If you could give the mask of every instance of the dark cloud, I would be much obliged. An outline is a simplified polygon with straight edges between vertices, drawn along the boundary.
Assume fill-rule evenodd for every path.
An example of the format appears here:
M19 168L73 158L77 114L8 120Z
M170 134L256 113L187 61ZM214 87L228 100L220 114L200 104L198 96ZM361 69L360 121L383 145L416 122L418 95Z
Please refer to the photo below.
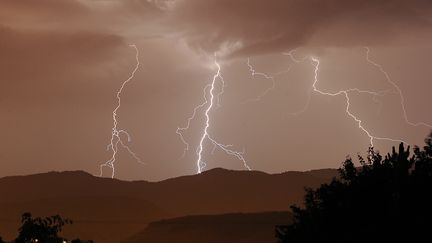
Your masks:
M289 49L304 45L321 46L328 46L378 44L405 35L413 35L423 32L431 31L432 1L424 0L375 0L371 1L359 0L274 0L270 1L254 0L178 0L170 13L170 23L181 32L191 46L213 52L224 46L232 46L233 55L240 55L271 52Z

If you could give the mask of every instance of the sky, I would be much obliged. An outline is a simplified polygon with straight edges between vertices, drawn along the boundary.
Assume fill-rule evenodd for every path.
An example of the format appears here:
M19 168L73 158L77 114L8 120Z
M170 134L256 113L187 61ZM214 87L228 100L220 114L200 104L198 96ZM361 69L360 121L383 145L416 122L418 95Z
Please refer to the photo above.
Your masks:
M301 0L62 0L2 0L0 4L0 125L3 129L0 144L0 176L28 174L50 171L83 170L93 174L127 180L145 180L156 181L218 167L241 170L248 169L277 173L289 170L304 170L339 167L347 156L365 155L370 143L370 136L387 139L373 139L374 148L384 153L401 141L413 145L421 145L432 127L432 114L429 110L432 70L429 65L432 47L432 2L428 0ZM142 163L119 144L113 165L115 174L109 166L99 167L113 157L111 140L124 143ZM125 132L113 137L113 110L118 106L116 94L123 85L120 108L116 111L117 131L128 131L130 142ZM220 69L212 90L208 86L218 72L218 64ZM136 54L140 63L132 78L124 84L137 66ZM188 119L199 104L187 130ZM204 163L197 164L199 153Z

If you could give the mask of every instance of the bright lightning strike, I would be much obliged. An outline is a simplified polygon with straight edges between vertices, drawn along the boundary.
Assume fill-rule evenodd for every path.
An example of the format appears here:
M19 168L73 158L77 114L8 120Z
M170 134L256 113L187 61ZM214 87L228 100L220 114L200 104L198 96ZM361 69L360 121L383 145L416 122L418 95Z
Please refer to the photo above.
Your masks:
M203 94L204 102L194 108L192 115L187 119L187 123L185 127L179 127L176 132L179 136L181 140L185 145L183 157L189 149L189 143L185 140L183 136L183 132L189 129L191 122L195 117L198 111L203 108L206 107L203 113L205 117L205 125L196 150L197 159L196 164L197 169L197 173L201 173L207 165L203 157L204 147L204 143L206 139L213 144L212 154L214 152L215 148L219 148L227 154L235 157L241 161L246 169L251 170L251 169L244 157L245 151L240 152L230 149L231 145L225 145L216 141L216 140L212 138L208 132L210 125L211 120L210 116L210 112L216 107L216 108L220 107L220 96L224 93L225 82L221 74L221 67L215 58L215 64L217 68L217 71L213 77L212 82L204 87ZM216 91L216 87L218 80L222 87L219 92ZM207 96L211 96L208 98Z
M123 90L128 83L134 78L135 74L139 68L140 64L139 59L139 51L136 45L128 45L135 50L135 56L136 64L131 74L122 84L116 94L117 101L117 105L112 113L113 124L110 142L107 146L107 150L112 150L112 155L110 159L104 163L100 165L100 176L104 175L103 174L103 168L106 167L110 168L112 172L111 174L111 178L114 178L115 174L115 169L114 164L116 160L117 154L119 149L119 145L125 149L138 163L145 164L137 155L122 139L122 135L126 136L128 143L131 142L131 138L130 134L126 131L118 128L117 113L121 106L121 97Z
M415 123L410 121L408 118L407 112L405 104L405 99L399 86L393 81L391 79L388 73L384 70L382 66L370 59L370 49L366 46L366 58L367 62L378 68L383 75L385 76L387 81L393 88L385 90L378 91L362 90L357 88L353 88L342 90L332 93L321 90L317 87L319 80L319 74L320 62L318 58L314 57L304 57L299 59L294 56L296 49L282 54L289 56L294 63L301 63L309 59L314 67L314 80L312 85L308 92L308 97L304 107L300 110L289 114L293 115L297 115L306 111L309 107L313 92L321 95L334 97L341 95L345 97L346 104L345 113L358 124L358 128L362 130L369 138L370 146L374 147L374 140L383 140L387 141L408 143L400 139L395 139L387 137L381 137L373 135L367 128L362 125L363 121L350 111L351 104L350 101L350 93L359 93L371 95L373 101L380 104L380 110L383 104L376 98L384 96L387 94L398 94L400 98L400 102L402 109L405 122L412 126L424 126L432 129L432 125L424 122L419 122ZM253 77L256 75L272 80L273 86L264 91L261 95L254 99L249 100L246 102L258 101L273 89L275 88L275 82L274 77L264 73L256 72L254 68L250 63L250 59L249 58L247 64Z

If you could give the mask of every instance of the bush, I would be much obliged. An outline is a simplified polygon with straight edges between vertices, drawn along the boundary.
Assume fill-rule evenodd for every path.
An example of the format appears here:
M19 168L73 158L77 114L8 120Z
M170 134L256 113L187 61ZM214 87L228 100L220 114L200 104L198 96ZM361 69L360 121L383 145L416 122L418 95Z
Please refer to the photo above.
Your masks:
M24 213L21 220L22 224L19 229L19 233L17 238L10 243L32 243L36 242L43 243L62 243L67 240L58 235L66 224L72 224L72 221L57 215L52 216L43 218L39 217L34 217L29 213ZM83 241L79 239L76 239L71 242L74 243L93 243L93 241ZM0 243L7 243L2 240L0 236Z
M288 242L292 243L303 242L315 243L320 242L330 243L399 242L413 242L417 243L430 242L429 223L432 218L432 134L425 140L426 146L422 149L415 146L414 154L410 157L410 148L405 148L401 143L398 150L393 147L392 152L383 157L371 148L367 159L358 157L361 166L357 168L351 158L347 158L340 170L340 179L333 179L331 183L325 184L315 190L307 189L303 208L292 206L294 217L294 224L287 226L276 226L276 235L280 242Z

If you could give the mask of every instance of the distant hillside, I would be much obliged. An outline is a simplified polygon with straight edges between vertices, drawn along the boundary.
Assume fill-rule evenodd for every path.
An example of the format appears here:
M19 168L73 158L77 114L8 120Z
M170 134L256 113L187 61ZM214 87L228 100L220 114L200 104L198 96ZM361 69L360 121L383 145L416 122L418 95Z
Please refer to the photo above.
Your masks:
M105 243L117 242L139 232L150 222L161 219L191 215L219 214L240 212L245 213L269 211L284 211L289 210L289 206L294 203L301 203L304 193L303 187L316 187L323 183L328 181L337 174L337 170L321 170L306 172L287 172L279 174L270 174L254 171L233 171L222 169L213 169L197 175L185 176L170 179L158 182L136 181L130 182L96 177L84 172L54 172L25 176L4 177L0 179L0 235L8 240L15 235L21 212L30 211L37 215L45 215L60 214L75 220L74 225L67 227L65 235L71 234Z
M141 243L145 242L154 243L200 243L204 242L209 243L252 243L275 242L275 225L286 224L290 224L291 214L287 212L270 212L266 213L232 214L217 215L195 216L190 216L159 221L151 223L146 229L121 243Z

